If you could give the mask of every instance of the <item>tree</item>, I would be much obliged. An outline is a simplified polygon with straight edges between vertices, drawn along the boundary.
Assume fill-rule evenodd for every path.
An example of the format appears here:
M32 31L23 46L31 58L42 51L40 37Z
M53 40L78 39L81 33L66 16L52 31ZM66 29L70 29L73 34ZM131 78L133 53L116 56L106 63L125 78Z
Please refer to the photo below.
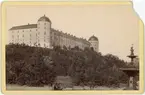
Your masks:
M67 50L67 48L64 44L63 49L66 50Z
M91 47L91 50L94 51L94 49L95 48Z
M125 66L126 63L122 60L118 58L118 57L111 54L105 55L104 56L100 53L94 51L88 48L85 48L84 51L80 50L78 46L74 48L76 49L70 50L61 49L60 46L56 46L52 49L37 47L31 47L26 45L12 44L11 44L6 46L6 83L10 84L10 83L23 85L36 86L52 85L54 83L56 75L57 76L71 76L75 85L88 85L93 88L94 86L99 85L112 85L116 84L120 82L124 82L127 80L127 76L121 71L118 68Z
M55 46L53 47L54 51L58 51L62 48L59 46Z

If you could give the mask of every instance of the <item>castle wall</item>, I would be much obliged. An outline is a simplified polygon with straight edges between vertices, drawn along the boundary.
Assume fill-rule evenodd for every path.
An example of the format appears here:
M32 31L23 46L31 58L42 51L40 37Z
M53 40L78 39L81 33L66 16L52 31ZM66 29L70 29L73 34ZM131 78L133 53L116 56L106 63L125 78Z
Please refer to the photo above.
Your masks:
M31 32L30 37L30 41L31 39L30 44L32 46L36 46L37 44L37 33L38 29L36 28L31 29L31 30L30 34Z
M87 40L83 40L79 38L73 36L56 30L52 29L50 33L49 31L50 31L49 23L46 23L46 27L44 24L44 21L43 23L39 23L38 27L36 28L25 29L11 30L10 32L9 39L9 43L14 43L14 44L18 43L19 44L23 44L23 43L30 46L46 47L49 48L55 46L61 46L63 49L63 46L66 46L68 49L68 47L72 48L76 46L77 46L82 49L86 48L84 47L89 47L90 45L90 44Z
M34 43L36 43L36 30L38 29L34 28L31 28L33 29L24 29L12 30L8 32L10 32L9 37L9 43L20 44L26 43L25 44L27 45L34 46Z
M12 27L9 32L10 32L9 39L9 43L12 43L17 44L15 43L21 44L23 43L30 46L44 47L48 48L52 48L54 46L61 46L63 49L63 46L66 46L68 48L73 48L77 46L82 49L84 49L86 47L90 47L90 44L92 47L96 47L93 49L96 51L98 51L98 44L95 43L97 42L90 42L84 39L76 37L72 35L65 33L62 32L51 28L51 21L47 18L44 16L39 19L37 23L37 24L26 25L20 26Z
M99 50L99 42L97 41L88 41L91 43L90 47L93 47L94 51L98 52Z
M51 40L52 46L59 46L63 48L63 46L66 46L68 49L68 47L72 48L76 46L77 46L82 49L86 48L84 47L89 47L90 45L90 43L86 40L78 38L73 36L59 31L52 29L51 32L51 37L52 39Z

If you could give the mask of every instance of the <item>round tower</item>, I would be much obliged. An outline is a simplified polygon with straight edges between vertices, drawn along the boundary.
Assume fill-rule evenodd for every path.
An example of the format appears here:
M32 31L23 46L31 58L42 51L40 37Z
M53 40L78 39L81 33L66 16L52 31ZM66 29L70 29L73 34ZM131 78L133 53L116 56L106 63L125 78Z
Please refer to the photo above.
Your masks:
M40 47L44 47L51 48L51 40L50 42L51 38L50 40L51 33L50 35L51 29L51 22L49 18L44 15L45 16L40 17L37 23L37 35L36 33L37 45Z
M97 52L99 51L99 43L98 38L93 35L93 36L90 37L88 41L90 42L90 48L91 48L95 49L93 50Z

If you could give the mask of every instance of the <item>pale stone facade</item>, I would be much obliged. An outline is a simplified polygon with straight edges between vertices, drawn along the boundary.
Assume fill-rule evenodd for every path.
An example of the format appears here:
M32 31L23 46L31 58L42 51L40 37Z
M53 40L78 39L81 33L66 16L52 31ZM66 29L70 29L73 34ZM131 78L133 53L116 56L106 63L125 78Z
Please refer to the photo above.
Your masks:
M99 52L98 51L99 46L98 38L97 38L94 36L90 37L89 41L88 41L85 39L76 37L72 35L56 30L52 28L51 29L51 24L52 24L49 18L44 15L38 20L37 24L31 24L19 26L12 27L9 31L9 43L20 44L25 44L31 46L42 47L49 48L53 48L53 46L58 46L62 47L64 46L72 48L76 46L77 46L82 49L84 49L86 47L93 47L95 51Z
M98 38L93 35L93 36L90 37L88 41L90 42L90 47L91 47L96 51L98 52L99 50L99 43Z

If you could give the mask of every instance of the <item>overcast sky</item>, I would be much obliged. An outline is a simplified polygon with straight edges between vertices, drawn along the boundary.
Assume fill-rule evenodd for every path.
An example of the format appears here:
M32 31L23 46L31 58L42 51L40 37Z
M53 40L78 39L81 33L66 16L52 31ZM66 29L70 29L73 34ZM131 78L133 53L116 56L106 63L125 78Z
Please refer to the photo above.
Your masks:
M138 54L139 48L138 46L139 42L139 23L138 25L139 20L131 5L78 5L68 5L62 6L64 5L60 5L54 6L56 5L50 6L13 6L7 7L7 13L6 11L7 17L6 21L7 23L7 30L14 26L23 25L30 23L31 24L36 24L38 19L45 14L48 18L49 17L52 22L52 28L54 28L63 31L63 32L72 34L78 37L82 37L88 39L89 39L90 36L95 35L99 40L99 50L102 54L106 54L110 53L114 55L117 55L120 59L124 59L125 61L129 61L129 58L125 57L129 54L130 54L130 50L131 44L134 44L135 54L139 55Z

